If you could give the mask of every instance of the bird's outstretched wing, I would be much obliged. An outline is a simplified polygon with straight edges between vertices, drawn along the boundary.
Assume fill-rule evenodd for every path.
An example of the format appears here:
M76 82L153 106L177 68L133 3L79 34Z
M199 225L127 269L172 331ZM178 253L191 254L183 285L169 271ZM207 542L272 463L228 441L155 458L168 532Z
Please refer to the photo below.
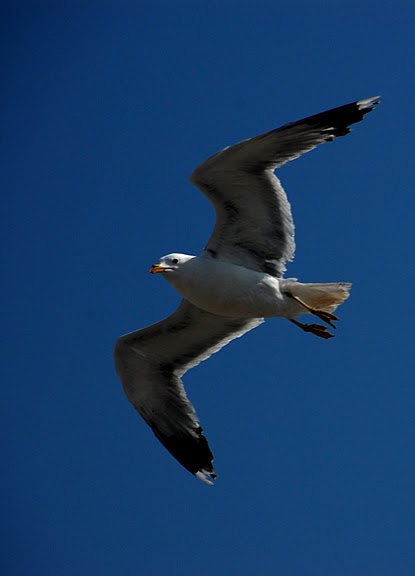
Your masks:
M349 126L360 121L380 101L378 96L349 104L291 123L223 150L210 158L193 171L190 179L212 202L216 211L216 225L203 254L207 257L218 257L249 268L276 276L282 276L285 270L285 262L292 259L295 251L294 228L290 205L284 190L273 171L278 167L323 143L345 135L350 131Z
M173 456L189 471L208 483L216 477L212 464L213 457L193 407L186 395L181 378L185 372L210 356L234 339L241 336L261 323L263 319L240 319L220 317L201 310L183 299L178 309L168 318L151 326L128 334L118 339L114 351L115 365L126 394L131 403L152 429L155 435Z

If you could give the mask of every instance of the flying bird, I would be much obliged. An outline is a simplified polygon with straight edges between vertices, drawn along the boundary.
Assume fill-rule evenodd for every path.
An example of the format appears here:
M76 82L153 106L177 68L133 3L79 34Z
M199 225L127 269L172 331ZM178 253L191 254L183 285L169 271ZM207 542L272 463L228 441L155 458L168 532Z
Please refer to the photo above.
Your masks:
M189 370L235 339L256 327L269 317L285 317L304 331L326 339L333 337L327 326L334 328L338 317L332 312L349 297L350 283L301 283L294 279L284 279L285 263L293 259L295 248L293 219L286 193L274 173L275 169L322 144L349 133L349 126L358 122L379 103L379 96L348 104L297 121L224 149L207 160L192 172L191 180L212 203L216 212L216 224L207 245L199 256L176 253L165 255L149 270L153 274L160 274L176 289L183 298L177 310L167 318L151 326L122 336L117 340L114 352L116 369L127 397L168 451L190 472L210 485L216 477L212 463L213 456L194 409L186 394L181 378ZM296 319L303 314L313 315L324 323L303 323Z

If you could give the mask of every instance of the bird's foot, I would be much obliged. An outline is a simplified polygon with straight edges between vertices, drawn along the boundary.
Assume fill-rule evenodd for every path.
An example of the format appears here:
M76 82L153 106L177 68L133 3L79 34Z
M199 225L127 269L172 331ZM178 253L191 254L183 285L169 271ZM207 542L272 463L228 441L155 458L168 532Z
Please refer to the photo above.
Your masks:
M303 330L303 331L312 333L322 338L327 339L334 337L334 335L329 332L325 326L317 324L305 324L301 323L294 319L290 319L291 322Z
M310 312L324 321L328 324L333 328L336 329L336 328L335 324L331 321L338 321L339 319L338 317L333 314L332 313L316 309L315 309L311 307L309 309Z
M310 313L318 317L329 325L336 330L336 327L332 321L336 321L340 319L335 315L329 312L322 310L320 310L314 307L309 305L293 294L287 293L287 295L294 299L304 307ZM304 325L307 326L320 326L318 325Z

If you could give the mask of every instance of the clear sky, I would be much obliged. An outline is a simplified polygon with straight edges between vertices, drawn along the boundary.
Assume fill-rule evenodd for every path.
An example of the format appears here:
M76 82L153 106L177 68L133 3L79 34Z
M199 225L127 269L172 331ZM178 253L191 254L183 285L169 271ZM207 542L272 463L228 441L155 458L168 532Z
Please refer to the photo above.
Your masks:
M414 353L414 204L413 177L415 4L411 2L222 1L83 2L3 1L0 16L3 80L1 89L3 286L2 434L6 439L2 473L4 574L8 576L122 576L273 574L284 576L407 576L415 574ZM199 253L215 222L212 207L187 179L194 166L224 146L322 110L381 93L383 103L348 135L293 162L279 172L291 201L297 230L297 254L287 273L304 281L352 281L352 297L341 308L336 338L325 342L280 319L271 320L185 375L185 383L215 455L217 484L210 488L190 475L166 452L126 400L113 368L112 349L117 336L159 320L175 310L180 298L163 278L146 273L157 257L172 251Z

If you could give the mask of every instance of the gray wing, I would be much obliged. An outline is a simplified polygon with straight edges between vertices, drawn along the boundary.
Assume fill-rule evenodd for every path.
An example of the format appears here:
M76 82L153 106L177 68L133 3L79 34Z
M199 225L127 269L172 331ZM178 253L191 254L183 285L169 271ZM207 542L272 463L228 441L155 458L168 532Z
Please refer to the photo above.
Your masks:
M115 345L114 356L116 369L128 399L151 428L156 436L167 449L186 469L208 483L216 477L212 464L213 457L193 407L186 395L181 378L185 372L219 350L234 339L241 336L261 323L263 319L237 319L220 317L201 310L183 299L179 307L171 316L156 324L120 337Z
M345 135L350 131L349 126L362 120L365 114L371 111L378 102L378 96L349 104L285 125L277 129L227 148L207 160L192 173L191 180L212 202L216 211L216 225L203 254L207 257L218 257L249 268L276 276L282 276L285 270L285 262L292 259L295 251L294 228L290 205L284 190L273 171L278 167L323 143Z

